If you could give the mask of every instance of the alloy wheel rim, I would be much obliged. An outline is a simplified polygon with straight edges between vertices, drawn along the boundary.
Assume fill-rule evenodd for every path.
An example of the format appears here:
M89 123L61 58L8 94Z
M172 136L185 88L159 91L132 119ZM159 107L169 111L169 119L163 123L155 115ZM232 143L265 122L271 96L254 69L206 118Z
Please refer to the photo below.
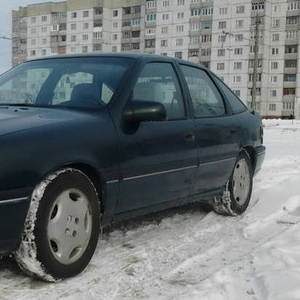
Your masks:
M236 165L234 170L233 177L232 188L233 186L233 194L234 198L238 204L240 206L244 205L247 200L249 192L250 186L250 174L248 165L246 160L244 158L240 160L239 160Z
M72 264L82 256L86 249L92 233L92 218L90 206L87 197L80 190L71 188L73 189L68 189L59 194L55 200L50 211L47 229L47 236L49 245L54 258L60 263L66 265Z

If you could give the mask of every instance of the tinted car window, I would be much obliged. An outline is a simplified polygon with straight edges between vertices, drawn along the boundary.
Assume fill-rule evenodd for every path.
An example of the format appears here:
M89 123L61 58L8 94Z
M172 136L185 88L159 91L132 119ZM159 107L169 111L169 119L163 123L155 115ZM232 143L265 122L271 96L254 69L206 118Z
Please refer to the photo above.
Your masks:
M112 98L121 80L130 64L135 60L124 58L89 57L87 58L71 58L49 59L27 62L9 71L2 76L0 80L0 104L8 105L19 104L46 106L58 106L88 108L101 107L105 106Z
M142 101L151 101L158 102L162 103L165 107L167 115L167 119L181 119L185 117L185 112L182 94L180 88L176 74L171 64L169 63L148 63L144 68L139 76L132 93L132 99Z
M222 82L219 78L215 77L218 85L224 94L226 98L229 102L232 109L233 113L237 114L238 113L244 112L247 108L246 107L238 97Z
M189 90L194 110L194 117L212 117L225 115L225 109L222 97L218 91L216 87L206 72L202 70L197 68L184 65L181 65L181 68L185 77Z

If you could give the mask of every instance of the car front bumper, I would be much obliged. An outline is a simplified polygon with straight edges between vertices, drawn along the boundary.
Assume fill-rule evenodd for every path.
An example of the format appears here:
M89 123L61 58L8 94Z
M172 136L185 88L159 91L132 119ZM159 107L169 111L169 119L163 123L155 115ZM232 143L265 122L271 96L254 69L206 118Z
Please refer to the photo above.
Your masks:
M24 223L30 203L30 197L28 195L20 197L15 197L8 199L6 197L2 200L0 200L0 256L7 254L15 250L18 246L21 240L21 236L24 228Z

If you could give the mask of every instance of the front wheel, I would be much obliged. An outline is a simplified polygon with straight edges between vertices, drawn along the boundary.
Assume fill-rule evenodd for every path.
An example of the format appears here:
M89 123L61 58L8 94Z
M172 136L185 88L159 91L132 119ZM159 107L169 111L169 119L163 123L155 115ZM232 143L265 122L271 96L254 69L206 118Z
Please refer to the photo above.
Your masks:
M93 184L85 174L75 169L67 168L58 171L50 175L41 182L35 189L33 193L30 206L25 223L25 229L23 235L21 244L15 255L16 260L21 268L26 272L45 281L53 281L74 276L83 271L90 261L95 250L97 243L99 231L99 203L98 196Z
M234 167L233 171L227 183L222 195L215 197L212 204L214 211L220 214L233 216L241 214L246 210L249 204L251 196L252 191L253 179L253 175L250 158L247 153L241 152Z

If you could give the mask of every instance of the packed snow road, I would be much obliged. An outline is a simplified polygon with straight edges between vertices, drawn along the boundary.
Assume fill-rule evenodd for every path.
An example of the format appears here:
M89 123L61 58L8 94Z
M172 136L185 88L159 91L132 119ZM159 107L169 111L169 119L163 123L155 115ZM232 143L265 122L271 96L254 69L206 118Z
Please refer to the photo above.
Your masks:
M265 122L265 143L267 147L267 154L263 169L255 178L253 194L249 209L240 217L225 217L206 211L198 205L194 205L154 215L154 220L148 217L138 222L132 222L103 235L100 240L94 257L88 268L78 277L53 284L36 281L22 274L11 259L0 259L0 299L159 299L241 300L246 299L269 300L287 300L300 299L300 146L300 122L272 120Z

